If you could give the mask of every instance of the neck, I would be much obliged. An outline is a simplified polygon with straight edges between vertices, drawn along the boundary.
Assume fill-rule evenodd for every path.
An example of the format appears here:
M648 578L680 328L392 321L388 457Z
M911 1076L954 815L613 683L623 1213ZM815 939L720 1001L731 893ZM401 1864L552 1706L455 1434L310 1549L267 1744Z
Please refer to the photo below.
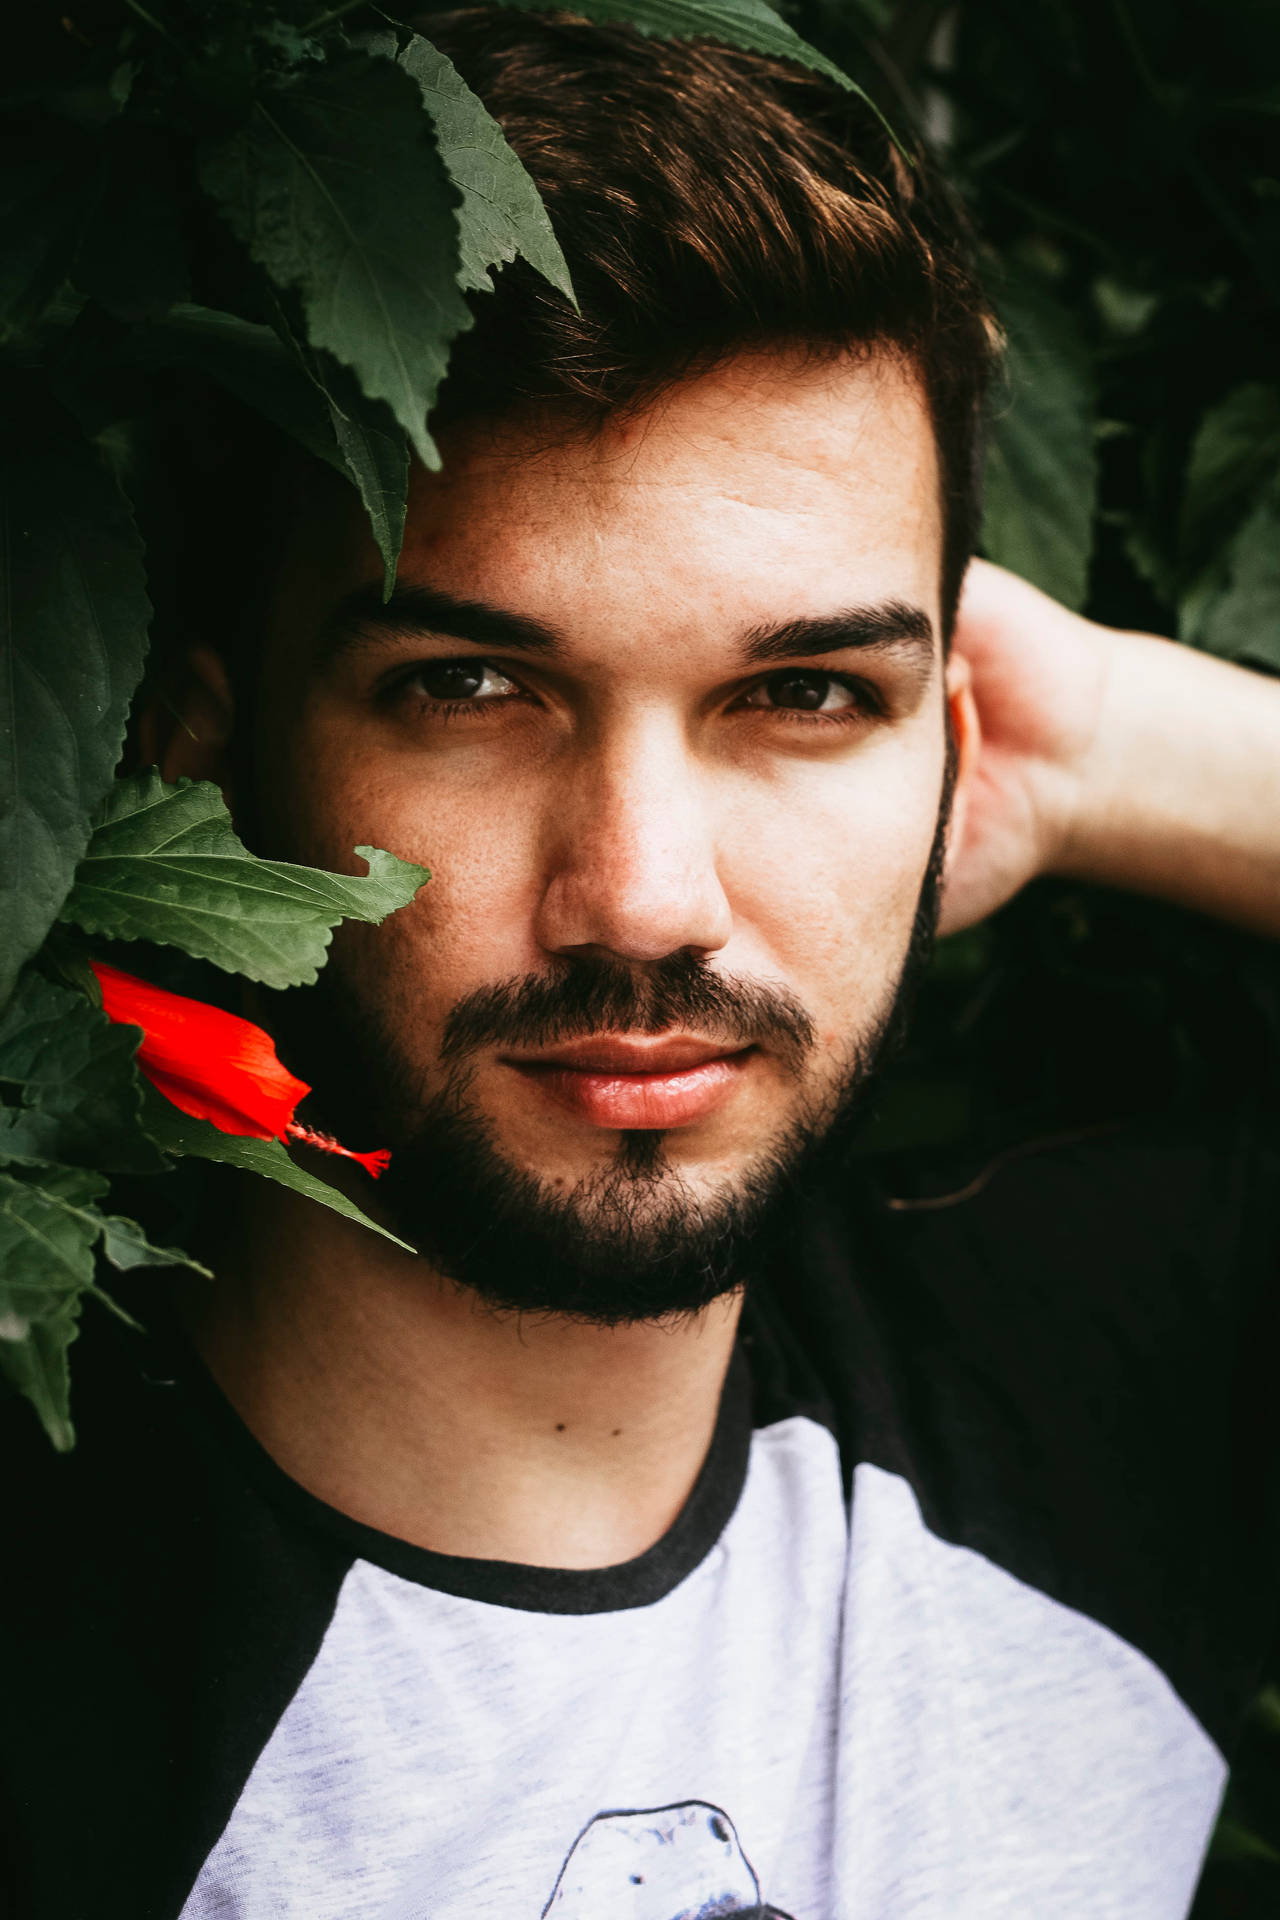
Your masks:
M236 1241L219 1259L217 1284L188 1294L188 1326L215 1378L253 1433L289 1475L327 1503L371 1527L441 1553L530 1565L587 1568L619 1564L644 1551L665 1533L687 1499L710 1444L741 1302L729 1296L694 1317L608 1328L557 1317L494 1313L418 1259L287 1191L254 1184Z

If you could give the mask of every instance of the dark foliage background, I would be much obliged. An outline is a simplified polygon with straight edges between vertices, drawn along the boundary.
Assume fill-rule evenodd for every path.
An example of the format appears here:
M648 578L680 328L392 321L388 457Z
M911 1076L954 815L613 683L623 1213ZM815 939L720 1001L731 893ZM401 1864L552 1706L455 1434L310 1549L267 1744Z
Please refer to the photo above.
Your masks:
M1280 667L1280 10L1271 0L973 0L958 6L878 0L805 0L790 13L800 30L840 61L891 114L920 128L973 208L1010 345L1008 384L994 418L985 537L987 552L1103 622L1177 636L1266 671ZM989 923L940 949L909 1055L901 1062L866 1144L960 1140L993 1157L1010 1142L1162 1102L1196 1103L1278 1085L1280 1003L1273 952L1245 937L1148 902L1042 883ZM1256 1704L1195 1910L1195 1920L1258 1920L1280 1913L1280 1692L1268 1688Z

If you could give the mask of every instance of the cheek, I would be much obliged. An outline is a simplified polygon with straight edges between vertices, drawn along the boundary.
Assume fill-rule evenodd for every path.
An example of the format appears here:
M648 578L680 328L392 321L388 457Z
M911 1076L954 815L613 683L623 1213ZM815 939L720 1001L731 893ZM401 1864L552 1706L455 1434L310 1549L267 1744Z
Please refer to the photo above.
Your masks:
M355 843L376 845L426 866L433 875L413 903L374 928L346 922L335 935L335 955L365 996L375 995L401 1028L407 1045L414 1033L433 1033L458 999L479 987L537 970L541 958L532 939L538 875L537 812L533 806L493 797L482 806L447 788L383 780L327 789L325 834L335 863L356 867L348 852Z
M914 754L869 754L848 768L829 771L826 778L798 781L755 821L746 858L739 861L738 912L773 969L790 982L815 1014L845 1030L850 1015L879 1001L901 969L935 833L942 776L942 754L931 747Z
M460 938L476 917L491 917L531 875L537 812L524 780L483 778L465 756L402 743L366 714L350 712L342 703L318 701L292 714L281 711L268 736L258 730L257 816L261 823L264 853L352 874L365 871L353 848L370 844L427 867L433 876L413 907L384 924L420 941L426 931L439 940L456 924Z

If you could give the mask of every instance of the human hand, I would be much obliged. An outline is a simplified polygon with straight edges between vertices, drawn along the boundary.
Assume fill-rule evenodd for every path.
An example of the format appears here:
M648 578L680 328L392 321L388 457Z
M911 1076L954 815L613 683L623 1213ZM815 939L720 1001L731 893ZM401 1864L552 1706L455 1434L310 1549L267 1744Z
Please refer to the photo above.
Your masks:
M956 805L943 894L941 932L954 932L989 915L1031 879L1062 864L1070 841L1102 713L1112 645L1121 638L1066 610L1030 584L993 564L975 559L966 577L953 643L952 683L956 690L958 733L967 731L968 775ZM966 677L971 691L971 705L962 691Z

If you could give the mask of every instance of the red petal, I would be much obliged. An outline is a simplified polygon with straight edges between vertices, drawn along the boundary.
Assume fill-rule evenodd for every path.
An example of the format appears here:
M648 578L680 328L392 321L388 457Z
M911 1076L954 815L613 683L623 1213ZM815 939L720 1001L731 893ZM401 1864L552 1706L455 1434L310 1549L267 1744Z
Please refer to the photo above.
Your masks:
M254 1123L240 1108L228 1105L207 1089L191 1085L140 1059L142 1070L152 1085L180 1110L198 1119L208 1121L220 1130L233 1135L268 1140L278 1138L277 1133L268 1127Z
M227 1133L267 1139L282 1137L300 1100L310 1091L309 1085L290 1073L278 1059L273 1041L264 1030L239 1016L172 992L96 961L92 966L102 990L104 1009L113 1020L141 1027L144 1037L138 1053L138 1065L155 1086L181 1110L208 1121Z

